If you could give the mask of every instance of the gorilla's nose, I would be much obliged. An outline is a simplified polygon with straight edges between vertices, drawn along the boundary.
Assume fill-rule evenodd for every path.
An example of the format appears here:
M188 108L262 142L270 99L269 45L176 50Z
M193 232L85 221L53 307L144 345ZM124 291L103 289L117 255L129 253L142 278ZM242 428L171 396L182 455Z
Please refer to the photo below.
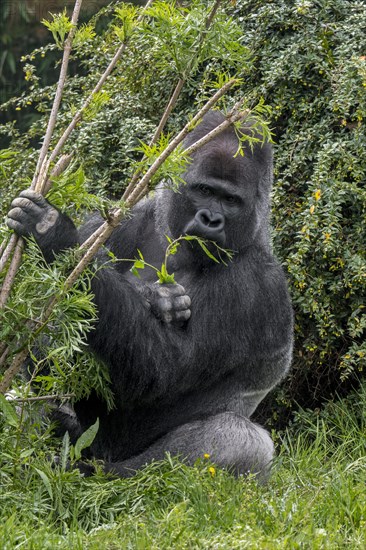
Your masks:
M203 230L209 233L216 233L222 231L224 228L225 222L224 217L221 213L217 212L212 212L208 209L201 209L196 213L195 218L196 222L201 228Z

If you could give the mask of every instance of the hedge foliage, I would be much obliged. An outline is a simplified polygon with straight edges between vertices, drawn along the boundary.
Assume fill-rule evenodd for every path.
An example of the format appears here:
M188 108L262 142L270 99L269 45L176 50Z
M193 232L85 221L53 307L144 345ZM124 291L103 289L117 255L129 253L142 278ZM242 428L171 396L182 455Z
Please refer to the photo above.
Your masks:
M244 79L243 92L251 97L263 97L272 108L276 147L275 186L273 196L273 236L275 249L287 271L296 315L296 346L292 376L284 385L283 399L294 398L304 405L313 405L328 395L347 387L346 379L352 380L364 370L366 355L365 335L366 229L366 136L365 132L366 110L366 36L362 22L366 17L366 2L327 0L286 2L282 0L267 1L238 0L235 13L244 31L244 42L253 52L252 64Z
M345 389L364 371L366 352L364 333L366 319L363 300L365 288L365 198L366 160L363 154L366 143L366 36L360 22L366 19L366 3L345 0L287 1L238 0L228 4L232 19L225 13L217 17L207 51L189 76L179 63L189 55L198 14L205 3L191 2L195 16L178 22L179 34L167 36L162 22L135 36L129 55L124 58L91 109L87 119L74 134L67 150L76 152L77 160L63 179L64 185L54 192L59 205L70 210L79 209L84 198L89 206L94 202L83 186L75 187L76 171L84 178L87 189L101 197L120 196L138 153L139 140L148 140L178 77L188 76L187 84L169 124L168 131L175 131L212 89L217 72L242 75L241 91L251 107L263 99L271 107L275 146L275 186L273 194L273 241L275 250L287 272L296 315L296 346L292 373L277 393L266 405L280 415L296 401L306 406L314 406L333 393ZM57 47L50 44L24 59L25 77L29 84L29 91L7 103L2 109L14 108L23 112L36 108L40 115L26 134L21 134L13 122L3 126L0 131L8 137L10 152L3 153L0 207L5 215L10 198L29 183L36 157L36 146L43 134L54 86L42 88L32 62L36 56L44 56ZM75 51L76 76L69 78L59 126L66 124L109 60L118 43L114 6L103 9L84 29L83 38ZM106 30L98 34L93 31L97 24Z

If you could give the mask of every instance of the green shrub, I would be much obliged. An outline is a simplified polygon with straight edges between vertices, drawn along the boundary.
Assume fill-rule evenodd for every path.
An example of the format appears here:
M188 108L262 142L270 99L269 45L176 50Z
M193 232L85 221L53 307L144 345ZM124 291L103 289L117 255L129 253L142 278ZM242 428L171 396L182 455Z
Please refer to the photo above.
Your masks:
M234 14L244 29L244 43L253 51L253 61L243 80L243 93L254 98L262 97L272 108L274 115L272 122L275 134L275 186L273 194L273 239L276 252L287 271L296 317L296 346L292 374L278 395L283 404L296 400L306 406L313 406L337 390L342 391L365 368L366 352L364 334L366 323L365 306L366 252L366 156L364 152L366 145L366 36L361 22L366 18L366 4L362 2L331 0L285 2L281 0L266 2L251 0L238 0Z

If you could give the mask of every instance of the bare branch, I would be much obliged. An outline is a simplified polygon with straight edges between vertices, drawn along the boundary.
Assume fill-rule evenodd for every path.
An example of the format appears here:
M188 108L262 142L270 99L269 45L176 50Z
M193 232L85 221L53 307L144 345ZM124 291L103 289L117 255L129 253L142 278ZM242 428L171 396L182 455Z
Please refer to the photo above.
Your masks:
M4 279L0 295L0 308L3 308L5 304L10 293L15 276L21 262L22 255L24 248L24 239L19 239L17 245L16 243L14 254L9 268Z
M10 239L7 245L3 251L2 255L0 258L0 273L1 273L5 266L13 251L14 250L17 243L17 237L14 233L10 238Z
M43 188L40 192L45 196L46 196L50 189L52 185L52 179L57 177L63 173L69 165L73 157L73 153L65 155L62 155L59 160L56 164L51 173L49 179L45 183Z
M5 372L3 378L0 383L0 393L5 393L8 389L14 377L20 370L28 354L28 346L15 356L12 364Z
M1 343L0 346L0 367L4 364L10 350L10 349L5 343Z
M4 252L7 246L8 242L8 238L6 236L0 246L0 257L1 259L2 255Z
M49 395L21 398L16 397L9 400L13 403L21 403L49 401L56 400L58 401L69 400L76 396L72 393L68 393L70 394L59 395L61 396L55 395Z
M60 105L65 84L70 54L71 52L73 40L76 32L78 20L82 2L82 0L76 0L71 20L72 26L70 30L64 46L63 56L58 83L54 100L46 132L40 153L32 183L31 188L36 189L40 174L45 171L42 167L44 164L52 137ZM42 187L42 181L40 185Z
M239 109L239 105L243 103L243 100L235 104L237 105L231 112L227 117L225 121L211 131L199 140L186 149L185 153L189 156L204 145L210 141L215 137L221 133L227 128L237 121L245 119L250 113L250 110L241 111L237 109Z

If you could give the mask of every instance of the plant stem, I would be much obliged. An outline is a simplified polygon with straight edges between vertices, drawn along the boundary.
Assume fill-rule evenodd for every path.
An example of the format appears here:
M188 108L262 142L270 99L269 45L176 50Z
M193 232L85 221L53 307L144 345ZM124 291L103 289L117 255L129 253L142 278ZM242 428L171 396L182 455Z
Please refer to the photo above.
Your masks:
M186 149L185 152L188 156L192 155L194 152L210 141L215 137L221 133L227 128L235 122L242 120L248 116L250 112L249 110L241 111L240 112L240 108L245 100L240 100L234 107L227 117L222 123L207 134L199 140Z
M12 234L7 245L3 251L1 256L0 259L0 274L4 268L14 249L18 240L16 235Z
M76 395L72 393L68 394L66 394L58 396L54 395L49 395L33 397L21 398L17 398L17 397L11 400L11 402L16 403L38 402L44 401L55 400L59 400L72 399Z
M23 251L24 249L24 239L19 239L16 245L13 257L9 268L7 272L1 289L0 298L0 308L3 308L9 296L16 273L20 265Z
M55 96L46 132L38 160L36 169L31 186L32 189L36 189L39 184L42 188L43 182L39 182L39 177L42 173L47 172L45 169L44 163L49 166L49 162L46 161L47 152L51 141L60 105L65 84L69 60L73 41L76 31L82 0L76 0L71 21L72 25L64 45L63 57Z

